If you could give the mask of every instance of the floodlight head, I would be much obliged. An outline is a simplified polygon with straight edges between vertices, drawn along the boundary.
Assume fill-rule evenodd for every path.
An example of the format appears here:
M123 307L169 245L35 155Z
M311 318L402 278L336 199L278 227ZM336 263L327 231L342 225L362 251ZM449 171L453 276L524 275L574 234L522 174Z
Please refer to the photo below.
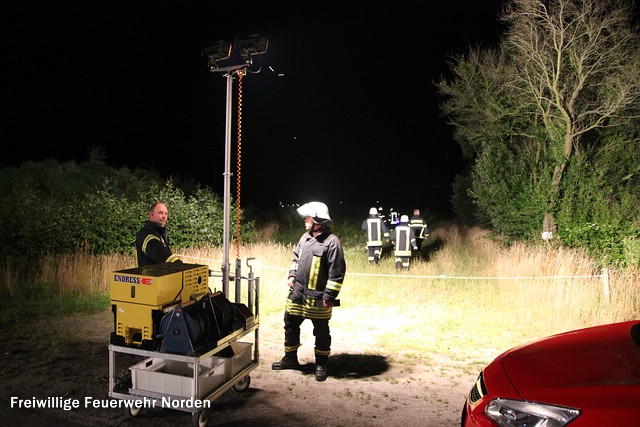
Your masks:
M262 54L267 52L268 46L268 39L265 37L257 34L253 34L241 39L237 39L235 45L238 50L245 61L250 62L252 56Z
M211 69L218 69L218 62L229 58L231 54L232 47L232 43L221 40L210 47L202 49L202 56L207 56L209 63Z

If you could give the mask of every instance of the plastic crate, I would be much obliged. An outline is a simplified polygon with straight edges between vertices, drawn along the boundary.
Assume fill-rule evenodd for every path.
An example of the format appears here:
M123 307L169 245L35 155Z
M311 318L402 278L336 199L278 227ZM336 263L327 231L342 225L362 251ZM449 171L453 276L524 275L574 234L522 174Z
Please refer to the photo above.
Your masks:
M145 390L172 396L190 398L203 398L225 382L228 374L228 362L225 358L215 357L210 357L199 362L198 377L198 396L193 396L194 378L194 363L170 360L159 358L150 358L130 367L132 382L132 389L137 390Z
M245 342L234 342L230 344L234 354L230 359L230 367L229 371L230 375L227 379L229 379L236 375L242 370L248 366L249 366L252 360L252 354L251 350L253 344Z

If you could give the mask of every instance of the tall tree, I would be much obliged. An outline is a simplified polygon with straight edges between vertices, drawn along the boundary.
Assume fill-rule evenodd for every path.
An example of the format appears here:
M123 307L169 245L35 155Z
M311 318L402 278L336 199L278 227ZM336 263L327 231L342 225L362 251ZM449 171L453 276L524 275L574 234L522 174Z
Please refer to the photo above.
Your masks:
M580 153L590 132L622 122L619 117L635 112L640 95L640 45L632 27L632 3L624 0L511 0L506 6L502 17L508 26L503 45L515 59L514 89L519 94L518 99L529 104L546 132L555 163L543 226L544 230L551 230L555 222L554 214L556 210L564 175L570 162Z
M450 66L455 77L452 81L442 80L439 84L440 93L447 97L440 107L454 128L454 137L463 150L464 157L472 164L469 177L457 177L454 186L454 206L458 215L467 218L473 216L482 223L513 237L529 237L537 218L543 218L540 203L545 197L548 178L540 171L548 169L548 160L538 141L545 138L532 119L529 106L522 103L514 89L513 76L516 72L513 61L502 47L485 49L471 48L467 54L455 57ZM469 206L474 206L474 211L470 212Z

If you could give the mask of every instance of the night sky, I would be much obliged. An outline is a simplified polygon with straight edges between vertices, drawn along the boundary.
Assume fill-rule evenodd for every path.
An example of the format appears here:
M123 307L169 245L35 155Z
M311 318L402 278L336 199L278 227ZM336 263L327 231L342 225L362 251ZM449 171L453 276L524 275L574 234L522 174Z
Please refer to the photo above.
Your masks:
M448 72L447 62L452 55L466 52L470 45L494 46L500 37L498 18L501 0L285 1L95 0L22 1L6 6L4 62L5 141L14 153L3 152L2 165L19 166L23 161L49 159L85 161L89 147L104 146L109 166L154 169L166 177L173 175L194 179L223 194L226 80L222 74L210 72L200 51L220 39L233 40L256 32L269 38L269 49L250 69L262 69L243 78L242 153L242 201L264 207L282 202L303 202L316 199L329 203L407 205L436 210L447 207L452 178L462 167L460 147L451 139L451 129L439 113L439 103L434 82ZM232 132L234 148L237 131Z

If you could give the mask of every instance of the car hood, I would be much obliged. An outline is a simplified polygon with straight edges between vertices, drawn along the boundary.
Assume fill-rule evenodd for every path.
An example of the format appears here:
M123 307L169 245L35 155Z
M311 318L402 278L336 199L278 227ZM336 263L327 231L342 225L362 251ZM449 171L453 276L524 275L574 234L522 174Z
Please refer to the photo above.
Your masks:
M640 329L640 321L633 321L610 325L604 325L556 335L510 350L503 355L502 362L506 374L514 387L523 399L532 401L547 402L576 407L595 404L599 406L619 405L632 399L637 403L640 396L640 347L632 337L632 328Z

